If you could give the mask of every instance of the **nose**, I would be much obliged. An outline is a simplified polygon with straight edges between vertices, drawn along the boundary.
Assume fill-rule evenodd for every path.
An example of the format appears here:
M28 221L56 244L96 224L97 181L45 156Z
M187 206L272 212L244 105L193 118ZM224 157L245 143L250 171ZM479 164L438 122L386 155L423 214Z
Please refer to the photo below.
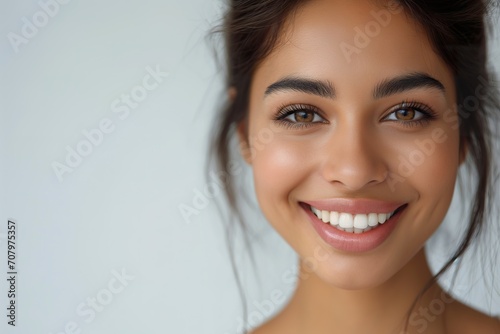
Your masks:
M377 140L377 135L368 129L357 126L338 126L330 137L323 149L324 152L321 170L324 178L331 183L336 184L348 191L357 191L384 182L387 178L389 174L388 166L385 160L388 152L384 152L384 145L382 140Z

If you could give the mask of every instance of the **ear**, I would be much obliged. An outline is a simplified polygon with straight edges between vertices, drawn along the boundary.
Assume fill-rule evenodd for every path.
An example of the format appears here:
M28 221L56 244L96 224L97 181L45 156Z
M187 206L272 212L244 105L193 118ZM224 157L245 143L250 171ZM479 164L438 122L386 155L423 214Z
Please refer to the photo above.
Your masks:
M247 120L243 119L245 120L238 122L236 131L238 136L240 153L244 160L250 165L252 164L252 153L251 155L252 150L249 142ZM227 92L229 102L232 103L235 99L237 94L237 90L234 86L230 86Z
M233 86L232 86L228 88L227 92L228 96L228 100L231 102L233 102L236 96L237 92L236 88Z
M237 131L239 142L240 153L244 160L250 165L252 164L252 149L249 143L247 127L247 122L248 121L244 120L237 125Z

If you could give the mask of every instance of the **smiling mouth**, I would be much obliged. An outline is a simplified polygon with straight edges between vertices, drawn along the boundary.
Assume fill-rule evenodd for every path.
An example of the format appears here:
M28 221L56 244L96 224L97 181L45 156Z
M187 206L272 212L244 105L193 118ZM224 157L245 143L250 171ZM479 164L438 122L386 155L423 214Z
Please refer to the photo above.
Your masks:
M320 210L310 205L309 208L317 218L330 225L342 231L353 233L364 233L373 229L389 220L393 216L404 209L407 205L406 204L399 207L395 210L391 212L381 213L354 214L343 212Z

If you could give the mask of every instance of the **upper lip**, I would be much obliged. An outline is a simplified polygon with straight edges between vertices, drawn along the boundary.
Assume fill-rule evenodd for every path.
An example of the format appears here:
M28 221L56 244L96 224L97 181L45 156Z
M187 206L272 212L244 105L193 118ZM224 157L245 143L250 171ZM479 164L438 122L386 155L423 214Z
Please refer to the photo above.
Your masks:
M321 210L340 212L355 214L384 213L388 213L393 212L406 203L402 202L386 201L369 199L336 198L332 198L330 199L325 199L302 201L304 203Z

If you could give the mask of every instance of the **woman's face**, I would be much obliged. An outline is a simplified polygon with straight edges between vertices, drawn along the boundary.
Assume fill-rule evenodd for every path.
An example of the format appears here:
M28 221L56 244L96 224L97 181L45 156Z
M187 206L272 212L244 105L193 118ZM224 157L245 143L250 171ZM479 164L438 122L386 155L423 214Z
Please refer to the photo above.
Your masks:
M251 87L247 128L240 126L239 132L243 145L249 144L252 149L243 151L244 157L252 166L257 198L265 217L302 258L317 258L321 250L321 261L315 262L315 272L324 280L340 287L353 289L376 286L386 281L410 261L440 224L446 213L452 197L460 159L454 83L452 73L432 48L424 32L398 8L380 7L369 1L320 1L307 2L288 22L275 49L255 70Z

